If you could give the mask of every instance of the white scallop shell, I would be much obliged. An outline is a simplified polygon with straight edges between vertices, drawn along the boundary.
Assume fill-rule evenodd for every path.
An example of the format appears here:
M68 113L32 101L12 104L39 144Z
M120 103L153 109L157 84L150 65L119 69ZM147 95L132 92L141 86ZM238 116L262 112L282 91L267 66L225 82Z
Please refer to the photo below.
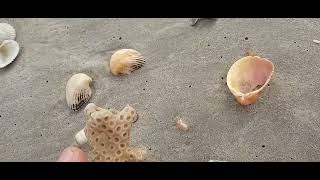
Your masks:
M5 23L0 23L0 43L5 40L15 40L16 36L16 32L14 28L9 24Z
M12 62L14 61L18 54L20 49L19 45L16 41L12 40L5 40L1 43L0 48L0 68L6 67L8 65Z
M92 77L91 79L88 75L81 73L73 75L69 80L68 80L66 88L66 100L68 105L72 110L76 111L80 109L82 105L83 105L91 98L92 92L90 86L91 81L92 83Z

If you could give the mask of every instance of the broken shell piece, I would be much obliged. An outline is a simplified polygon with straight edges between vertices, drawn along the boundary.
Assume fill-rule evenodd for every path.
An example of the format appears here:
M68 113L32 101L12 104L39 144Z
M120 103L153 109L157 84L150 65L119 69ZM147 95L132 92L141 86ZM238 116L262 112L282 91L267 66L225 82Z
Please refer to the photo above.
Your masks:
M199 20L200 19L202 18L191 18L191 26L194 26Z
M105 109L101 108L97 110L99 107L92 103L91 103L86 106L84 111L87 117L89 117L86 123L85 129L84 131L89 143L90 149L88 155L90 161L99 162L127 162L125 161L134 162L143 161L145 158L146 152L145 148L130 147L130 133L133 123L137 118L137 113L135 109L128 105L121 111L112 111Z
M76 139L77 144L82 145L87 143L88 141L88 140L85 134L84 129L82 129L82 130L78 132L75 136L75 141Z
M142 68L145 62L145 61L144 57L137 51L132 49L122 49L117 51L111 56L110 63L110 69L112 74L115 75L129 74L136 70Z
M16 41L12 40L5 40L1 43L0 48L0 68L6 67L8 65L14 61L18 54L20 49L19 45Z
M188 131L188 129L189 129L187 124L181 119L179 118L176 123L176 127L180 130L184 131Z
M90 86L90 82L91 84L92 80L88 75L81 73L73 75L69 80L68 80L66 88L66 98L67 104L72 110L76 111L80 109L82 105L86 103L91 98L92 92Z
M0 23L0 43L4 41L5 40L15 40L16 36L16 32L14 28L9 24L5 23Z
M227 85L231 92L235 97L238 102L242 105L249 105L255 103L258 99L262 91L270 80L274 71L274 66L272 62L264 58L257 56L247 56L240 59L233 64L230 69L227 75Z
M313 40L314 43L320 44L320 41L318 40Z

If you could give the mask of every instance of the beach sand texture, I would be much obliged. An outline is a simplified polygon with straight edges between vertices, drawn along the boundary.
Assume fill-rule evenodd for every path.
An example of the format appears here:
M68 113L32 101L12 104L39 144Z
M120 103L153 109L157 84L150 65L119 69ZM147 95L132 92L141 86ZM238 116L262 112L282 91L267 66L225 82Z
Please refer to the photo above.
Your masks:
M93 95L90 101L101 107L121 109L127 104L133 105L140 117L132 129L132 145L146 145L150 157L149 161L201 161L206 162L211 159L225 161L320 161L320 59L320 46L312 41L319 38L320 19L205 19L190 27L190 19L117 19L0 19L0 22L10 23L16 30L17 36L16 40L21 47L19 56L13 63L0 71L0 161L56 161L62 150L73 143L75 134L85 126L84 106L79 112L73 112L66 106L65 89L68 80L74 73L84 73L93 78ZM275 66L274 77L257 103L248 107L241 106L235 101L226 84L226 75L231 65L245 54L249 48L259 55L271 59ZM106 64L115 51L124 48L137 49L147 59L144 67L127 76L116 77L106 70ZM174 119L179 116L191 127L187 132L176 130Z

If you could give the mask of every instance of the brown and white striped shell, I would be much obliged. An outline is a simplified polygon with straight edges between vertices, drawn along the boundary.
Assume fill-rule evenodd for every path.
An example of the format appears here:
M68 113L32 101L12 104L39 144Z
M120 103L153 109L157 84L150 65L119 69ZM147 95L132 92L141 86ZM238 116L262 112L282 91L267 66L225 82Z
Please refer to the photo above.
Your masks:
M88 102L88 101L91 97L92 93L92 91L90 87L90 83L92 82L92 77L91 79L88 75L81 73L79 73L74 75L68 80L66 88L66 97L67 105L74 111L75 111L79 110L82 106L83 105Z
M141 68L145 64L145 60L143 56L137 51L133 49L122 49L117 51L111 56L110 63L110 69L112 74L114 75L118 75L129 74L136 70Z

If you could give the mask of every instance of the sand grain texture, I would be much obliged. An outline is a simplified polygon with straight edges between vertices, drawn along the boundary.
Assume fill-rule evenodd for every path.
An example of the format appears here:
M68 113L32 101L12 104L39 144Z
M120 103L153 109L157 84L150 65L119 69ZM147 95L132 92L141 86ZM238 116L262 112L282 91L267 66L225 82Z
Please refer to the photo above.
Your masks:
M142 144L149 148L149 152L155 161L200 161L207 162L211 159L218 159L222 161L320 161L320 155L320 90L320 60L320 48L311 40L319 39L320 19L256 19L219 19L215 21L204 19L191 28L189 19L0 19L1 22L8 22L16 28L17 40L21 47L21 52L17 59L6 68L0 70L0 161L56 161L64 148L73 143L74 134L85 126L85 117L82 109L78 112L73 112L66 106L65 89L67 80L75 73L84 73L93 78L93 94L90 101L101 107L123 108L127 104L133 104L140 117L133 127L131 136L134 144ZM256 53L273 61L275 68L274 77L255 106L242 107L234 100L226 85L226 75L231 65L244 54L247 48L253 49ZM105 70L105 64L113 53L120 48L132 48L142 53L146 59L146 65L141 69L128 76L115 77ZM185 133L177 131L173 119L178 115L187 118L192 131Z

